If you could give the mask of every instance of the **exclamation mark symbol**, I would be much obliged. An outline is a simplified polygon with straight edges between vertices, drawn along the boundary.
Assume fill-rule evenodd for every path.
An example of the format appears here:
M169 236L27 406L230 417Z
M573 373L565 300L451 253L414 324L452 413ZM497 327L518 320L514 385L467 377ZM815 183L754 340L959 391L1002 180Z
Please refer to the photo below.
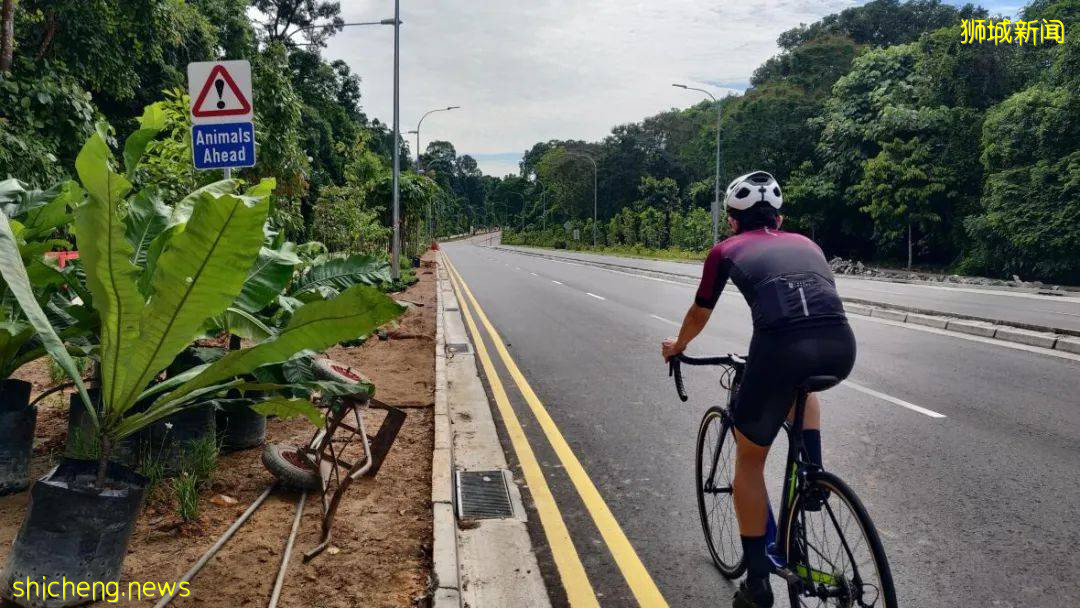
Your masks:
M224 109L226 105L222 98L225 82L219 77L214 84L219 99L216 105L218 109Z

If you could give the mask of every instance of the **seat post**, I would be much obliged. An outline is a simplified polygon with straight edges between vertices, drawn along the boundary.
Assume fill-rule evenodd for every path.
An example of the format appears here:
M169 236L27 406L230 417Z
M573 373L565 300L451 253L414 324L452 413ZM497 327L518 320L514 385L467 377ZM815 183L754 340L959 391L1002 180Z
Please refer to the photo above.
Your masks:
M797 394L791 428L791 436L790 441L792 446L797 454L804 450L802 435L806 402L808 397L808 392L800 388Z

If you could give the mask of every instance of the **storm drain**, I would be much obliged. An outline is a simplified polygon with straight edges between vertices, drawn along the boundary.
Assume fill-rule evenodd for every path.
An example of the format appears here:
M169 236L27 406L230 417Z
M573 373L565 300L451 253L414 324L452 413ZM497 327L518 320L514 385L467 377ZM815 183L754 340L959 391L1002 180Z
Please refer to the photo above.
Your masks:
M489 470L487 471L456 471L456 480L458 515L460 519L485 519L512 518L514 514L503 470Z
M467 343L446 343L446 349L449 353L454 354L461 354L470 353L471 351L470 345Z

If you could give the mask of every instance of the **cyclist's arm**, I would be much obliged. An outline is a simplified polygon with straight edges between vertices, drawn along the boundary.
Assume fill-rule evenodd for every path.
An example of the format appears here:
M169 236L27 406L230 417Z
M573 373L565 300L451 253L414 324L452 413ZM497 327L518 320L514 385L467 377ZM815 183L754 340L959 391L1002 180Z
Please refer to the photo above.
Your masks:
M713 310L728 279L728 265L721 246L717 245L710 252L705 261L702 278L695 296L695 300L685 316L677 338L665 351L668 356L681 353L694 338L703 330L710 318Z
M703 330L712 314L712 309L703 307L693 303L685 316L677 338L673 346L674 354L681 353L694 338Z

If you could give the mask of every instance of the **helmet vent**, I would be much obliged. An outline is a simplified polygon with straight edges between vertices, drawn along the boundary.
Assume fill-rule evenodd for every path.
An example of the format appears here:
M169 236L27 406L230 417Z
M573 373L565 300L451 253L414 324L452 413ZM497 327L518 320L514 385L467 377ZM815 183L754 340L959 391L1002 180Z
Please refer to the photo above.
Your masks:
M744 198L750 194L750 190L746 187L742 187L739 191L736 192L735 197L739 199Z
M774 195L779 197L781 194L779 188L774 186L773 191L773 193Z

